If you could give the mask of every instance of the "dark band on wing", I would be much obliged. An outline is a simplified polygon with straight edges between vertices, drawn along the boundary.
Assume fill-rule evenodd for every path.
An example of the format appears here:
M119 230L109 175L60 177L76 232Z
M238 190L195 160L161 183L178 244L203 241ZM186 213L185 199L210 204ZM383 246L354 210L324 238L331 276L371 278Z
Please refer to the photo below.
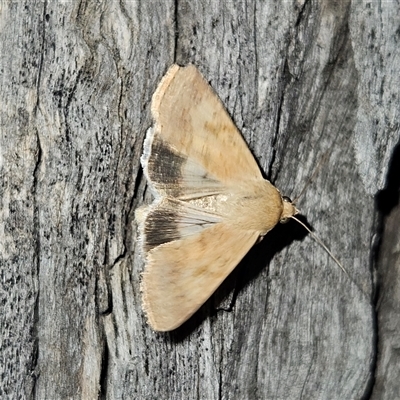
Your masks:
M166 190L168 190L170 196L179 197L181 192L180 183L182 180L182 168L186 162L187 158L176 153L171 147L156 137L153 141L151 149L151 153L148 162L148 169L151 180L155 182L156 186Z
M156 208L149 213L145 221L144 230L145 237L144 248L146 252L159 245L179 239L180 235L177 223L178 216L177 212L163 208Z
M187 200L220 194L225 190L222 184L208 173L208 171L193 158L188 159L186 156L179 153L156 135L150 145L146 149L147 157L142 161L148 174L149 179L156 190L162 193L162 195L182 200Z
M186 202L173 199L164 199L164 201L155 207L150 209L144 222L144 229L143 234L144 244L144 248L146 252L157 246L173 241L182 239L195 234L212 226L217 223L222 222L221 216L211 211Z

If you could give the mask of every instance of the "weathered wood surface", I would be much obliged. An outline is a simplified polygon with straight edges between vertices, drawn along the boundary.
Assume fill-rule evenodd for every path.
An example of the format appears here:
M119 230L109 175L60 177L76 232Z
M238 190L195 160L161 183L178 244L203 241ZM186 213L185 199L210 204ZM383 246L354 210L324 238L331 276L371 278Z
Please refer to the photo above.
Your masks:
M396 2L304 1L236 1L95 1L1 1L0 6L0 95L0 303L0 398L25 399L392 399L400 397L399 377L399 202L399 151L393 152L399 141L399 6ZM298 203L304 217L348 269L352 282L311 238L293 222L277 228L249 253L235 272L209 302L183 327L169 334L156 334L147 327L140 305L139 281L143 263L138 252L133 214L137 205L150 200L139 162L143 138L151 123L149 108L151 96L164 72L173 63L195 63L217 91L267 176L285 194L296 197L328 149L330 154ZM215 311L230 298L237 296L232 312Z

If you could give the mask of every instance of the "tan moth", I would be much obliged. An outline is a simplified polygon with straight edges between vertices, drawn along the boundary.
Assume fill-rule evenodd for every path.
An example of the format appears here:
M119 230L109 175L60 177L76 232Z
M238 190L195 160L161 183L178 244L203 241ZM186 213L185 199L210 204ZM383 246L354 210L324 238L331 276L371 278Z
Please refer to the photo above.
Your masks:
M291 200L281 196L280 192L267 180L263 178L260 170L246 143L217 96L194 65L183 67L172 65L162 80L152 98L151 109L155 124L147 133L141 162L147 179L155 199L151 205L140 208L135 212L147 265L142 277L143 304L150 326L157 331L168 331L177 328L200 308L242 259L253 245L278 223L294 217L298 212Z

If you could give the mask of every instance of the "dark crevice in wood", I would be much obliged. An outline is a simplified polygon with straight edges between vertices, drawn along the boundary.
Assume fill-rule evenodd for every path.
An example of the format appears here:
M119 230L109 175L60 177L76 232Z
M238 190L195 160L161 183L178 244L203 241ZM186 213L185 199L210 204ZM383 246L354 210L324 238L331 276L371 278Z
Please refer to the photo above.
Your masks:
M223 398L223 388L222 381L224 374L223 375L222 364L223 366L222 360L223 362L222 357L223 353L221 351L221 358L219 366L218 375L219 373L218 386L218 400L222 400Z
M37 330L35 327L35 339L33 343L33 348L31 364L31 374L30 376L32 380L31 382L32 388L31 393L30 393L28 398L36 399L37 398L36 393L37 395L37 382L39 375L39 373L37 369L38 365L39 345L39 340L37 336ZM37 308L35 303L35 309L34 313L35 317L35 322L38 321L37 317L38 313Z
M376 197L376 207L378 211L383 218L390 214L391 211L399 204L400 180L400 142L395 147L393 151L389 166L386 182L385 188L378 193Z
M373 334L372 341L373 345L372 346L372 357L370 365L370 378L367 383L366 388L362 397L361 396L361 400L366 400L370 399L375 386L376 380L376 373L378 365L377 363L378 359L378 329L378 324L376 308L376 301L371 311L372 315L372 336Z
M232 274L232 275L235 279L235 283L233 288L233 292L229 299L228 306L220 306L215 308L216 313L217 312L221 311L228 312L232 312L237 299L238 293L239 295L239 290L237 284L237 274L235 273L236 271L235 270Z
M127 244L127 240L131 234L127 229L131 230L129 222L132 217L132 213L136 208L140 192L140 187L142 183L143 179L143 169L140 165L136 174L133 191L133 194L130 200L127 213L126 212L124 226L125 227L123 240L124 244L124 251L121 255L117 257L113 264L113 266L122 258L126 255Z
M121 294L122 306L122 313L124 316L125 320L129 321L129 302L127 298L127 294L129 297L129 295L125 289L125 282L122 278L119 283L120 283L120 288L118 289Z
M378 214L376 231L377 235L377 239L372 249L372 262L373 266L379 267L378 265L381 247L382 247L382 236L385 226L385 222L386 218L395 207L399 204L400 196L399 197L400 191L400 141L394 148L389 164L389 167L387 175L385 188L378 193L375 198L375 207ZM375 305L380 295L380 283L378 278L375 288Z
M104 340L103 343L102 355L101 360L101 367L100 378L99 382L100 386L99 394L100 399L105 399L108 397L107 394L108 371L109 363L109 351L108 346L106 340Z
M387 175L385 188L380 191L376 196L375 201L375 205L378 215L377 227L376 229L377 239L372 250L373 266L377 266L381 248L382 246L382 237L385 225L385 219L395 207L399 204L400 196L399 197L400 189L400 141L394 148L390 162ZM375 293L375 305L380 294L380 281L376 282Z
M36 278L38 282L38 287L35 299L33 314L33 326L31 335L33 339L33 348L31 364L31 372L33 375L33 386L32 390L33 394L33 398L36 398L36 394L38 373L39 339L38 328L40 318L39 307L40 281L39 282L41 251L41 242L40 238L41 232L41 228L38 201L39 196L38 192L39 178L39 173L42 162L42 158L43 152L38 131L36 129L36 142L37 146L36 161L33 173L33 207L34 211L33 216L33 221L35 236L35 251L34 251L36 274Z
M275 170L274 177L272 172L273 170L274 164L276 160L277 150L276 146L280 132L281 124L281 119L283 111L283 107L286 91L287 86L290 79L290 74L287 57L284 64L281 82L282 82L280 90L280 94L279 105L277 111L275 132L272 141L271 145L272 149L272 156L266 172L267 176L267 179L274 183L279 172L279 168Z
M252 22L254 31L251 37L253 41L254 48L257 49L258 40L256 32L257 22L257 2L254 2L253 16L253 20ZM259 78L259 69L258 52L254 52L254 69L255 73L254 80L256 82L258 82Z
M298 12L297 21L296 19L295 26L297 28L299 26L304 18L305 12L305 10L309 3L310 3L309 0L306 0L301 7Z
M35 127L36 145L35 163L33 173L33 218L34 240L34 258L35 270L37 285L37 291L35 295L35 301L33 307L33 324L31 329L32 345L32 357L30 361L31 389L30 398L37 398L37 382L39 375L38 367L39 347L39 322L40 318L39 305L40 281L39 280L41 252L41 239L40 241L41 229L38 203L39 195L38 191L39 179L39 173L42 163L43 151L38 130ZM40 96L40 89L42 72L44 59L45 31L47 7L47 0L43 4L43 9L42 14L43 18L41 22L42 26L40 49L40 57L38 67L36 85L36 102L33 109L33 114L36 115L39 106ZM28 388L30 385L26 385Z
M179 17L178 6L179 0L175 0L174 3L174 21L173 21L175 25L174 28L174 41L173 58L173 62L176 63L177 62L177 58L179 35Z
M125 242L126 235L125 234L124 243L124 248L122 252L116 257L112 264L111 266L110 264L110 269L114 268L126 255L127 252Z
M108 266L110 262L109 256L108 239L109 238L106 238L104 246L104 253L103 262L103 266Z
M138 199L139 191L140 184L142 183L143 175L143 168L141 167L139 167L136 176L134 186L133 194L129 207L129 213L127 214L130 214L134 206L136 200Z
M128 210L125 215L124 228L123 242L124 246L123 251L112 261L105 257L105 265L109 265L111 269L116 265L123 259L124 259L127 253L127 240L130 236L129 229L130 231L130 223L129 223L132 213L136 207L137 203L137 200L139 196L139 188L142 182L143 175L143 171L142 167L139 167L136 174L134 185L133 194L131 198L129 203Z
M117 77L118 76L120 84L119 89L120 87L117 108L117 113L120 126L119 129L120 134L121 138L123 137L124 129L124 121L125 119L123 115L122 109L124 108L123 101L123 96L125 91L124 84L125 79L124 79L123 75L118 67L118 63L116 66Z
M103 316L107 316L112 312L113 304L112 289L111 287L109 271L107 267L109 264L109 254L108 239L107 239L104 246L104 253L105 253L103 265L101 266L104 276L105 284L107 292L106 294L107 298L107 307L104 309L102 309L101 304L102 304L102 300L99 295L101 286L99 284L99 280L101 276L97 273L95 285L96 285L95 289L96 303L98 308L98 312Z
M391 273L387 271L380 271L380 258L383 245L383 236L387 219L392 210L398 206L400 199L400 142L398 142L393 151L390 161L384 189L378 192L375 198L375 206L378 215L375 230L377 238L372 248L371 255L371 260L372 270L377 270L377 276L373 296L374 313L373 314L373 331L374 335L373 340L374 357L371 363L371 378L364 396L363 400L373 397L373 392L375 388L379 365L379 354L381 346L381 339L379 335L379 323L378 319L379 313L379 303L386 290L381 275Z
M45 0L43 4L43 11L42 16L43 14L42 26L40 50L40 58L39 62L37 75L36 90L36 102L34 110L35 114L39 105L40 97L40 88L42 71L43 67L44 58L45 36L46 38L45 31L46 20L47 8L47 0Z
M276 159L276 154L277 152L275 147L273 145L272 147L272 154L270 162L268 166L268 170L266 172L266 176L269 181L270 181L273 185L276 177L272 177L272 169ZM276 140L276 136L275 135L273 141L275 145Z

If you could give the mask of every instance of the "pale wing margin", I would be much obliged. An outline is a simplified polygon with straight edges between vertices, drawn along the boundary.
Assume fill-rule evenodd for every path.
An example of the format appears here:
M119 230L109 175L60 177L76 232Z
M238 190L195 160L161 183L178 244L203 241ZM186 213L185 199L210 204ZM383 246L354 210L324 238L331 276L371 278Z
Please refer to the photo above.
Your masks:
M161 198L149 206L139 207L134 214L139 225L140 239L142 243L145 253L156 247L172 241L180 240L196 234L222 221L222 217L216 213L186 202L168 198Z
M157 331L169 331L178 327L199 309L202 304L207 300L241 260L257 240L259 232L238 230L222 221L194 235L156 247L149 251L147 259L147 268L143 274L142 283L143 301L149 324Z

